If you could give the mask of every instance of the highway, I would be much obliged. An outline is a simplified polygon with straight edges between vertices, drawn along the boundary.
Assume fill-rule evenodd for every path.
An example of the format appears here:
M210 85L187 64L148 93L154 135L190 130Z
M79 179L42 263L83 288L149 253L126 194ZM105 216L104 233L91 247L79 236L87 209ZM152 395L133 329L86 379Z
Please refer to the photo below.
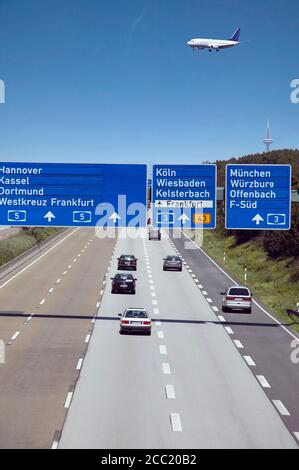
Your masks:
M211 261L201 266L196 250L185 250L185 240L171 240L164 238L160 241L136 240L119 238L107 278L107 282L93 332L76 387L69 396L70 406L62 432L53 443L53 448L97 448L102 449L167 448L171 449L192 448L297 448L295 429L291 432L282 419L283 404L273 390L274 401L265 393L265 389L253 371L255 365L238 337L231 333L231 328L204 287L218 289L219 276L212 271L216 268ZM138 258L137 285L136 295L111 294L108 279L115 274L117 257L122 254L134 254ZM137 335L120 335L118 314L127 307L146 307L150 313L154 323L151 337ZM194 260L194 274L186 260L183 272L162 272L162 261L165 255L180 252ZM291 386L298 384L298 365L290 375ZM275 340L276 328L268 328L269 334L273 333ZM298 405L291 410L298 416ZM207 273L209 282L202 285ZM292 392L297 395L298 387ZM252 331L249 326L247 336Z
M93 317L99 305L103 282L115 243L113 239L98 240L93 229L75 229L70 230L11 274L0 280L0 339L5 342L5 364L0 364L0 448L50 448L57 430L61 429L67 412L67 399L69 392L75 385L94 323Z

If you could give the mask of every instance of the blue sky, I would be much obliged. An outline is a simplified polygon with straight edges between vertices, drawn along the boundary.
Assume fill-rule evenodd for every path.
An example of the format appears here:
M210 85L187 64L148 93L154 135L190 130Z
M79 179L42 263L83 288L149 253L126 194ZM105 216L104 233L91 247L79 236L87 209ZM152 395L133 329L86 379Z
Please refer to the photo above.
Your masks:
M299 148L299 106L290 102L290 81L299 77L298 45L299 41L299 1L292 0L117 0L113 2L98 0L0 0L0 78L6 83L6 103L0 106L0 152L2 161L111 162L168 162L197 163L262 151L267 116L271 119L274 148ZM194 37L228 38L237 26L241 26L241 40L246 41L238 47L217 53L194 52L186 46L186 41Z

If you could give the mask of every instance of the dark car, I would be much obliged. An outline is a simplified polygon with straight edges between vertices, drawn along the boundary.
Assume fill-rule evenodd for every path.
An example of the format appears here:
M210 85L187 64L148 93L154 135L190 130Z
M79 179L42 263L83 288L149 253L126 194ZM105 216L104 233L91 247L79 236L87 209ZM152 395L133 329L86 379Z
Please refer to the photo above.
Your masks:
M136 284L136 279L131 275L133 274L117 274L110 280L112 280L111 293L115 293L128 292L135 294Z
M165 258L164 257L163 269L164 271L169 270L175 270L182 271L182 261L178 256L172 255L170 255Z
M127 270L125 269L132 270L136 270L137 268L137 260L134 255L122 255L118 258L118 269L121 270Z

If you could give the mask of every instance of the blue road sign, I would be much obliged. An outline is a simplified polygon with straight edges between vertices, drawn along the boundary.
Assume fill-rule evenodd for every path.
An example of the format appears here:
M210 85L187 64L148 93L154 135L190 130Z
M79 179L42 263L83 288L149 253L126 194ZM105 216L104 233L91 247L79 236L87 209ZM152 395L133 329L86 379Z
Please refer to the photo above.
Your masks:
M290 165L252 165L230 164L226 166L226 220L225 225L227 229L254 230L289 230L291 226L291 174L292 170Z
M217 169L215 164L204 164L202 165L153 165L152 209L153 225L158 228L182 228L213 229L216 225L216 200L217 196L216 179Z
M8 163L0 163L0 225L37 226L65 226L146 227L147 169L146 165L120 164L83 164L37 163Z

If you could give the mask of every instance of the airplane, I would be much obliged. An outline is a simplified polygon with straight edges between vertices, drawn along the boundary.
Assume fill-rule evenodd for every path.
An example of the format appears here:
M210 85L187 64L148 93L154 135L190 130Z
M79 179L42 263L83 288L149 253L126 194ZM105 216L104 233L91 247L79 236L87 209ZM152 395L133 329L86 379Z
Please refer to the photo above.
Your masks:
M219 50L231 47L233 47L239 44L240 30L238 27L230 39L226 40L207 39L201 38L192 39L186 43L193 49L193 50L198 49L198 50L209 49L209 53L210 52L215 49L218 53L220 51Z

